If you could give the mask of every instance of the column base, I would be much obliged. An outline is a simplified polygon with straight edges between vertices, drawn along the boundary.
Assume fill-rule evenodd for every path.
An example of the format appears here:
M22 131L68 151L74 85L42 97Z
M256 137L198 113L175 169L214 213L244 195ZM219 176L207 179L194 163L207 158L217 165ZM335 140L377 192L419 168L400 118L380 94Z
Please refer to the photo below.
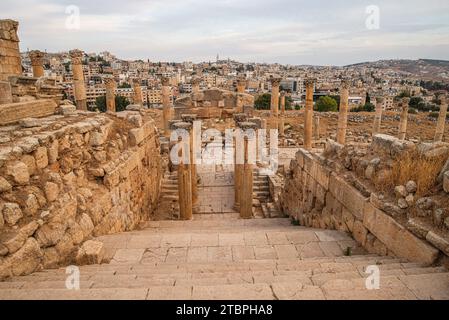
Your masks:
M89 110L87 108L87 100L77 100L76 102L77 110L85 111Z

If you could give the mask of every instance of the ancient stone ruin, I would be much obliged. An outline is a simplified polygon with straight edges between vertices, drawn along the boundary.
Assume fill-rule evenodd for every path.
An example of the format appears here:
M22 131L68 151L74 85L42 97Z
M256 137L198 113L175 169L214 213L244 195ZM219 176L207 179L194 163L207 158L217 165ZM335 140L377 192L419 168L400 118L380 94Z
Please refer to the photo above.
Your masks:
M200 90L198 77L192 80L192 94L170 103L170 81L162 77L162 110L143 107L141 79L133 80L133 103L124 111L116 113L114 79L105 78L107 113L87 112L85 85L79 50L70 51L73 70L74 101L63 100L62 89L55 79L43 77L41 52L32 52L33 78L22 76L16 22L0 19L0 299L378 299L449 299L449 201L449 147L446 123L447 101L445 92L438 92L441 110L432 140L410 138L416 119L408 113L408 100L399 101L400 112L393 115L383 113L381 96L376 97L377 109L372 116L348 115L349 82L342 81L339 113L315 113L313 98L315 79L306 81L306 101L304 111L286 111L286 92L280 90L280 78L272 77L272 107L268 112L254 110L254 96L245 93L246 79L238 78L236 92L219 89ZM81 291L66 287L67 266L79 267ZM374 290L366 285L367 270L373 266L379 269L382 286ZM195 162L221 151L231 162ZM235 134L229 138L225 132L230 130Z

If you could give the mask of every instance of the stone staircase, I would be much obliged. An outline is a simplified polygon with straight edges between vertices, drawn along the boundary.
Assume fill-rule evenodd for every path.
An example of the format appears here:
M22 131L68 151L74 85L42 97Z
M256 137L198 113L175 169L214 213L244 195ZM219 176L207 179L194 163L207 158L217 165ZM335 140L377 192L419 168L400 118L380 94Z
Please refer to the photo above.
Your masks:
M157 211L155 214L156 218L163 213L166 217L167 213L171 218L179 218L179 205L178 182L178 176L177 171L173 172L165 172L162 182L161 192L160 197L159 203Z
M260 174L259 170L255 168L254 173L253 190L253 194L254 216L258 218L279 218L284 216L278 209L273 202L270 194L269 179L267 175Z
M262 219L244 220L238 219L237 214L214 214L210 215L196 215L194 221L156 221L146 223L143 230L97 238L105 244L108 263L80 267L80 290L66 290L67 269L47 270L24 277L18 277L0 283L0 299L148 299L152 300L207 299L249 300L330 299L449 299L449 273L441 267L429 267L395 258L365 254L347 234L336 231L329 231L293 226L289 219ZM380 269L380 286L378 290L368 290L365 285L368 275L365 271L370 265ZM346 256L350 251L354 255Z

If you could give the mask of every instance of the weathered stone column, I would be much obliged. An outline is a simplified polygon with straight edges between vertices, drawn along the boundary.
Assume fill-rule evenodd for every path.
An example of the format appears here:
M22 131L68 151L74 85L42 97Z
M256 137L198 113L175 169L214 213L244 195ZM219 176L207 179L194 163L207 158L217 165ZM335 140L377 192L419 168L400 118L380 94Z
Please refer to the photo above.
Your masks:
M285 119L282 117L281 116L278 120L278 126L279 136L283 138L285 135Z
M190 157L191 179L192 201L192 207L193 213L199 213L199 201L198 190L197 169L195 159L194 149L196 144L196 136L192 130L189 131L190 137ZM193 122L197 119L197 115L182 115L181 117L183 122L189 123L193 126Z
M313 120L314 120L313 129L313 135L315 140L320 140L320 119L319 115L314 115Z
M172 118L171 106L170 99L170 88L169 79L165 77L163 78L162 79L162 95L163 113L164 135L164 136L169 137L170 135L170 127L169 122Z
M272 87L271 102L271 115L277 117L279 113L279 97L280 85L281 79L279 78L272 78L270 79Z
M140 80L139 78L134 78L132 81L134 94L133 97L133 103L142 107L143 107L143 101L142 90Z
M281 113L281 115L285 115L286 109L286 93L285 91L281 91L280 96Z
M238 140L236 134L238 134L237 131L234 137L234 177L235 193L234 210L240 212L241 196L241 182L243 171L243 163L239 163L238 158L238 148L237 144ZM235 128L239 131L240 123L245 122L247 118L246 114L241 113L239 114L234 114Z
M443 139L445 130L445 126L447 118L448 103L447 102L447 93L445 92L439 92L437 96L437 97L440 101L440 109L435 136L435 142L441 142Z
M8 20L0 20L0 81L8 81L10 76L17 76L22 75L22 71L21 58L19 47L19 38L17 34L19 24L17 21L6 19Z
M398 139L405 140L407 131L408 117L408 113L410 98L403 98L401 102L401 107L402 111L401 112L401 116L399 128L399 135Z
M104 82L106 89L106 111L111 112L116 112L115 93L116 88L116 84L115 80L111 77L106 77L108 78L104 78Z
M34 50L29 53L29 56L31 61L33 72L33 77L38 78L42 77L44 76L44 72L43 63L44 53L40 51L36 50Z
M191 165L184 160L185 156L185 152L191 152L185 148L188 146L184 145L180 154L180 162L178 166L178 188L179 198L180 216L181 220L193 220L192 195L192 184ZM191 123L180 122L173 125L177 129L181 129L186 130L190 132L192 127Z
M201 79L199 77L195 77L191 80L192 88L192 93L194 94L198 94L200 91L200 87Z
M313 101L315 81L314 79L309 79L305 81L306 89L306 104L304 114L304 148L307 150L311 150L312 148L313 121Z
M245 78L241 77L240 76L237 80L237 92L241 94L244 94L246 89L247 82Z
M84 77L83 69L82 65L83 53L82 51L76 49L69 52L72 60L72 69L73 75L74 91L76 104L78 110L87 110L87 100L85 84Z
M249 219L253 217L253 169L254 165L253 161L254 157L251 157L250 153L254 151L250 149L249 143L250 139L255 139L255 137L249 137L245 135L244 140L244 161L241 179L240 183L241 183L240 211L240 217L244 219ZM256 124L249 122L240 123L240 127L244 132L247 131L253 130L254 135L255 133Z
M381 132L381 124L382 120L383 106L384 98L382 97L376 97L376 106L374 122L373 129L373 135Z
M346 141L347 121L349 102L349 82L343 80L342 84L340 96L340 107L338 120L337 137L337 142L342 145L345 145Z

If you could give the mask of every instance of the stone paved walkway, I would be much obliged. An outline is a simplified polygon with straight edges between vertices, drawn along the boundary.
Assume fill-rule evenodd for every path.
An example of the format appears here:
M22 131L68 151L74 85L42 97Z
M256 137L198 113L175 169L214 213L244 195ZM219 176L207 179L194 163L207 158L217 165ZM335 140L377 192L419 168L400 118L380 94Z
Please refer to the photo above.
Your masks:
M77 291L66 290L67 269L47 270L29 276L16 278L0 283L0 299L228 299L232 300L277 299L449 299L449 273L441 268L429 268L390 257L381 257L364 254L346 234L334 231L308 229L291 225L287 219L241 220L234 214L195 215L196 221L171 221L149 222L144 230L98 238L106 245L109 264L80 267L81 290ZM365 270L370 264L380 268L380 290L367 290ZM348 247L353 247L353 256L345 256Z

